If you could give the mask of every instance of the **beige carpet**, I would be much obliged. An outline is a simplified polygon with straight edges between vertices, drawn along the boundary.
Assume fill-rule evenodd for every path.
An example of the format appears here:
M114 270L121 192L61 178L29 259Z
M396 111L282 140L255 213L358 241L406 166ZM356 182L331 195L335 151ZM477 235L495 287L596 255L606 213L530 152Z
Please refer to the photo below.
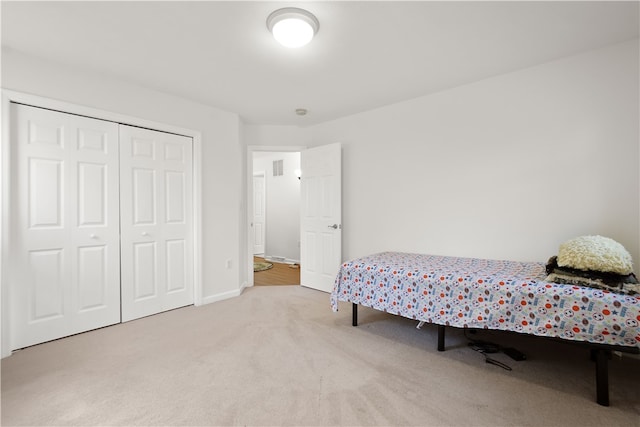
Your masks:
M594 368L585 349L567 344L514 335L484 332L476 336L504 345L512 345L525 352L529 359L518 363L501 354L494 357L512 366L512 372L485 363L482 355L470 350L461 330L448 330L447 352L436 352L436 329L431 325L417 331L415 322L369 309L360 309L361 326L350 327L350 305L344 304L338 314L330 311L328 295L298 286L250 288L240 297L201 307L190 307L28 348L2 360L2 425L289 425L554 426L638 426L640 422L640 359L614 357L611 363L611 408L595 404Z

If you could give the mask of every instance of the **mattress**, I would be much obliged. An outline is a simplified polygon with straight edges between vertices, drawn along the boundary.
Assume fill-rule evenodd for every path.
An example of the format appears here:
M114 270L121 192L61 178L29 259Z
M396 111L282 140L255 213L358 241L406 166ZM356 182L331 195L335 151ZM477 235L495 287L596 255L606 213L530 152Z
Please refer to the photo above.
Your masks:
M338 273L330 299L333 311L338 311L339 301L354 303L415 320L447 326L512 331L526 334L617 346L640 347L640 296L615 293L587 287L546 282L545 264L541 263L454 257L396 252L384 252L356 259L343 263Z

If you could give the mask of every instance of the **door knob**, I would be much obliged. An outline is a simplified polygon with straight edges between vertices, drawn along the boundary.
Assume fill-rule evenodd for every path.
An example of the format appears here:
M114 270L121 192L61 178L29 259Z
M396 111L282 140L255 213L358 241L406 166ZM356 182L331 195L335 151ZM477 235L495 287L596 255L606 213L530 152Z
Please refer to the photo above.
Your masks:
M149 235L149 233L147 232L142 232L141 235L145 237L148 237Z
M332 224L334 225L329 225L328 228L337 229L340 227L336 224Z
M91 234L90 233L89 238L93 239L97 239L98 236L95 234Z

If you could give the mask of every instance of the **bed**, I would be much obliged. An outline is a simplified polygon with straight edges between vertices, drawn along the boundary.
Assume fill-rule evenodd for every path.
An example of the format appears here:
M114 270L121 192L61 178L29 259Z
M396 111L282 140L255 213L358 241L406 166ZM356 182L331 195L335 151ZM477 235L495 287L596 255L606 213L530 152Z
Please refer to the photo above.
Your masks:
M339 301L352 303L352 324L357 327L357 306L361 305L421 322L438 324L438 351L444 351L445 327L502 330L581 343L588 346L596 363L596 400L600 405L609 406L608 381L608 359L612 351L640 353L640 295L626 295L588 287L545 282L547 276L544 263L523 262L392 252L384 252L356 259L343 263L338 273L330 299L333 311L337 311Z

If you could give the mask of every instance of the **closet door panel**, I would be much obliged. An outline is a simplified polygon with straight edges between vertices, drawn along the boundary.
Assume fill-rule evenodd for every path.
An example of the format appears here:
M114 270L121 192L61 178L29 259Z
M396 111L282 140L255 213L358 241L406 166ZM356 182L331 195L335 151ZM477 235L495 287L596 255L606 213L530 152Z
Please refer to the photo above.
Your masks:
M29 226L30 229L40 229L62 227L63 223L62 219L63 213L63 198L64 194L63 185L63 173L64 159L40 158L32 158L28 159L28 171L27 175L28 185L28 199L27 204L28 216L30 221Z
M76 125L73 129L74 137L69 151L71 161L69 194L66 198L68 205L73 253L71 257L73 292L71 292L71 305L75 318L69 326L72 334L120 322L120 254L119 157L118 124L101 120L70 115Z
M10 223L11 262L9 268L12 349L19 348L119 322L120 318L118 144L117 124L13 103L10 112L11 122L12 176Z
M185 183L187 180L184 172L168 171L165 174L166 193L165 214L166 223L184 224L186 220L185 216L186 192Z
M28 305L28 322L32 324L40 322L45 322L49 320L63 318L65 311L65 296L64 281L65 277L64 264L64 248L50 248L43 250L32 250L28 252L28 266L30 271L28 285L29 286L27 299Z
M186 274L189 268L187 264L187 258L188 254L186 246L186 242L183 238L178 240L166 240L166 247L167 261L166 265L167 287L167 292L170 293L181 292L187 289L188 285L188 278Z
M155 199L156 195L156 173L153 169L143 168L133 168L131 172L133 180L131 183L132 187L131 192L132 196L133 224L138 226L147 225L153 226L156 225L156 203Z
M78 164L78 176L79 180L78 195L78 223L79 227L105 226L107 214L106 209L108 201L107 190L108 192L107 181L108 171L105 164L84 162Z
M193 267L192 204L192 138L128 126L120 125L121 157L120 161L122 246L121 251L122 277L122 319L126 321L180 307L193 304Z
M105 308L108 303L107 296L109 292L108 286L109 280L107 265L108 249L106 245L98 245L94 246L78 247L78 308L79 312L83 312Z
M139 242L133 244L133 256L131 266L133 269L133 303L140 303L148 299L158 297L157 275L156 272L157 269L156 242Z

